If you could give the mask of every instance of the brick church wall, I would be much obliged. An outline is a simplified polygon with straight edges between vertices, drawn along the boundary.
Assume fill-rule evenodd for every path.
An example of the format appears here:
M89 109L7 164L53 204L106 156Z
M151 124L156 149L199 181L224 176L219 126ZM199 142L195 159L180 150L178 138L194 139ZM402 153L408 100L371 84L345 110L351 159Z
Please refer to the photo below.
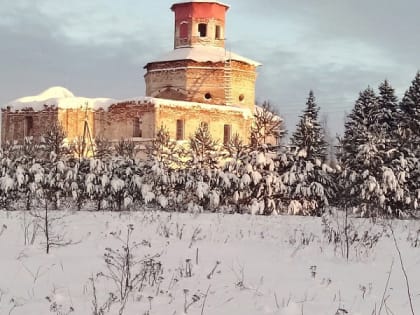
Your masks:
M170 105L170 101L168 101L168 105L160 104L156 111L156 121L157 127L163 126L169 131L171 139L176 139L177 120L183 120L184 124L184 140L188 140L190 136L192 136L202 122L207 123L210 132L214 140L218 140L222 145L224 137L224 125L231 125L231 137L236 133L238 133L245 143L249 143L250 134L250 130L253 118L244 116L243 112L224 110L208 109L191 106L176 106Z
M154 137L155 133L155 113L154 104L137 101L129 101L112 105L107 111L103 110L100 110L95 113L94 123L95 127L95 137L103 137L112 140L117 140L130 138L144 138L149 139ZM140 133L134 134L135 129L135 123L140 130L142 136L139 137Z
M225 64L222 62L215 63L209 62L197 62L190 60L185 60L181 61L172 61L147 64L147 72L145 76L146 84L146 95L153 97L177 100L182 100L210 104L226 104L225 89L226 84L225 77ZM256 67L245 63L233 60L231 63L231 73L230 86L233 104L245 108L253 110L255 102L255 93Z

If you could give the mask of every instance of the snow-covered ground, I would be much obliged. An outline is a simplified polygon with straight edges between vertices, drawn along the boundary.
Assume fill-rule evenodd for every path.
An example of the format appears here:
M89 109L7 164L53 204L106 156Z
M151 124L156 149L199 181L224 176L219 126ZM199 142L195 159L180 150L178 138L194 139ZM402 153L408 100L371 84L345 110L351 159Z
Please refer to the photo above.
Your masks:
M247 314L308 315L363 314L411 314L406 284L392 235L385 222L378 222L374 225L368 220L352 220L352 226L359 232L358 241L351 245L349 262L343 256L344 242L330 243L321 218L281 216L268 217L243 215L205 214L186 214L149 211L124 213L102 212L69 212L51 213L52 218L64 214L63 218L53 224L53 234L61 236L72 245L54 248L46 255L43 235L37 234L32 244L24 245L26 234L28 243L32 241L33 217L23 212L0 212L0 314L93 314L92 276L95 281L98 308L103 305L112 292L119 296L114 282L105 277L111 275L104 260L105 248L123 251L121 239L126 239L128 224L133 227L131 245L136 261L149 255L148 264L140 263L131 268L132 274L143 267L145 278L142 286L137 285L129 297L123 314ZM420 244L415 244L419 237L420 221L393 221L392 224L408 276L414 311L420 312ZM342 219L330 218L329 231L335 230ZM106 314L118 314L121 304L116 301ZM379 241L375 244L375 235L379 235Z

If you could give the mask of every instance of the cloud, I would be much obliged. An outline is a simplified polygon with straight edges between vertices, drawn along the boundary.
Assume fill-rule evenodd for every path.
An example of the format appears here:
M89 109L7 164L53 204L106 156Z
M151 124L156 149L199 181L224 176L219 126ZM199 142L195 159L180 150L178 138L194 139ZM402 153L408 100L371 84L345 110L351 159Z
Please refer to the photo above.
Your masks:
M350 111L359 91L370 85L375 88L386 77L401 95L409 85L419 66L418 52L420 48L417 14L420 10L420 2L413 0L398 2L390 0L368 0L337 1L329 0L276 1L228 0L231 5L227 18L227 48L263 63L257 81L257 96L260 101L268 99L285 115L289 129L293 129L296 121L304 106L309 90L313 89L323 112L330 114L331 129L340 130L344 113ZM150 60L172 48L173 24L173 14L169 9L173 1L124 0L123 3L99 0L73 0L67 4L54 0L16 0L3 3L0 24L0 59L2 63L0 104L21 96L36 94L50 86L63 84L77 95L122 98L144 94L143 66Z
M0 23L0 54L3 66L0 78L0 83L4 92L0 95L0 104L4 103L18 97L36 94L50 86L62 85L73 91L76 95L91 96L108 96L118 98L144 94L143 65L154 56L161 54L167 44L158 36L152 36L151 32L136 36L132 34L140 29L130 28L115 28L101 34L86 29L85 33L90 35L83 37L78 37L76 32L72 33L68 31L77 19L68 12L58 12L47 14L41 5L36 6L31 2L19 1L12 5L5 6L8 18ZM91 25L86 24L87 29L96 22L91 20ZM41 1L35 3L46 4Z
M249 1L231 0L232 10L240 12L240 17L233 17L237 21L232 22L235 33L242 34L242 38L230 44L244 54L250 54L263 63L257 83L257 93L259 100L270 99L284 115L289 129L293 129L306 101L307 94L310 89L314 91L322 111L330 116L330 124L335 124L331 129L341 132L344 113L351 110L359 92L369 85L376 88L386 77L396 89L399 96L406 90L420 65L418 55L420 48L420 36L418 32L418 13L420 9L420 2L413 0L398 2L389 0L349 1L313 0L295 1Z

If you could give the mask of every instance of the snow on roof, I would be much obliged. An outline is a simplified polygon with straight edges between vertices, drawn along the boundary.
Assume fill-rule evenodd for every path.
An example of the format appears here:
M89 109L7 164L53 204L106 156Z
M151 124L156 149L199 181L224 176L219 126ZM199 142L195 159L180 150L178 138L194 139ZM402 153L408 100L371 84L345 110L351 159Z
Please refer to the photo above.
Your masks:
M200 3L213 3L221 5L226 7L229 8L230 6L224 3L218 1L200 0L193 0L189 1L184 1L176 3L174 3L171 7L172 10L174 6L182 4L193 3L197 2Z
M2 109L10 108L17 111L25 109L32 109L35 111L43 110L45 105L64 109L79 108L86 108L86 106L90 109L108 108L109 106L118 101L108 98L95 98L77 97L69 90L63 87L52 87L37 95L19 98L2 106Z
M241 56L235 53L226 50L222 47L202 46L195 46L193 47L179 48L172 50L172 51L149 63L169 61L182 60L186 59L193 60L199 62L222 62L226 60L234 60L243 62L252 65L256 66L260 66L261 64L255 61Z
M164 106L167 107L184 107L204 109L212 110L229 111L241 113L245 117L253 117L253 112L249 109L235 106L225 105L220 105L200 103L196 102L182 101L178 101L166 99L154 98L144 98L153 104L158 107Z
M136 97L120 100L105 98L94 98L78 97L68 90L61 87L53 87L35 96L30 96L17 99L2 106L2 109L10 108L13 111L17 111L27 109L32 109L35 111L39 111L43 110L45 105L56 107L62 109L69 109L86 108L86 104L89 109L97 110L101 109L108 110L111 105L117 106L118 104L130 102L149 104L152 104L157 107L163 106L170 107L184 107L214 110L229 111L241 113L245 117L252 117L253 113L248 109L234 106L220 105L215 105L195 102L181 101L148 97Z
M212 110L228 111L241 113L245 118L253 117L253 112L249 109L236 106L226 105L210 104L194 102L186 101L182 101L167 99L158 98L150 97L135 97L127 99L117 101L110 105L114 106L118 106L120 104L129 102L142 103L146 104L146 103L154 105L156 107L175 107L192 108Z

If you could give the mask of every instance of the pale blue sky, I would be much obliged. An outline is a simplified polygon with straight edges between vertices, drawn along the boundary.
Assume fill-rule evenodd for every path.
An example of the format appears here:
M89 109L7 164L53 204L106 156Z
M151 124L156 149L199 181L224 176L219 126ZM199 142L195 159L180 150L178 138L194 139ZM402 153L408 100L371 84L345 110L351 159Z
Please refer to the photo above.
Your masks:
M420 65L420 23L417 16L420 11L420 2L416 0L304 0L300 1L240 0L225 1L231 5L227 18L227 47L237 53L264 63L259 70L256 93L258 101L269 100L285 118L287 127L291 133L304 106L309 89L313 89L322 113L329 115L329 124L333 132L342 130L344 113L350 111L359 91L370 85L375 88L387 77L400 96L409 85ZM0 105L19 97L36 94L51 86L62 85L79 96L124 98L144 95L143 66L150 60L172 49L173 41L173 13L169 9L173 2L169 0L123 0L117 1L101 0L0 0L0 58L1 62L0 81Z

